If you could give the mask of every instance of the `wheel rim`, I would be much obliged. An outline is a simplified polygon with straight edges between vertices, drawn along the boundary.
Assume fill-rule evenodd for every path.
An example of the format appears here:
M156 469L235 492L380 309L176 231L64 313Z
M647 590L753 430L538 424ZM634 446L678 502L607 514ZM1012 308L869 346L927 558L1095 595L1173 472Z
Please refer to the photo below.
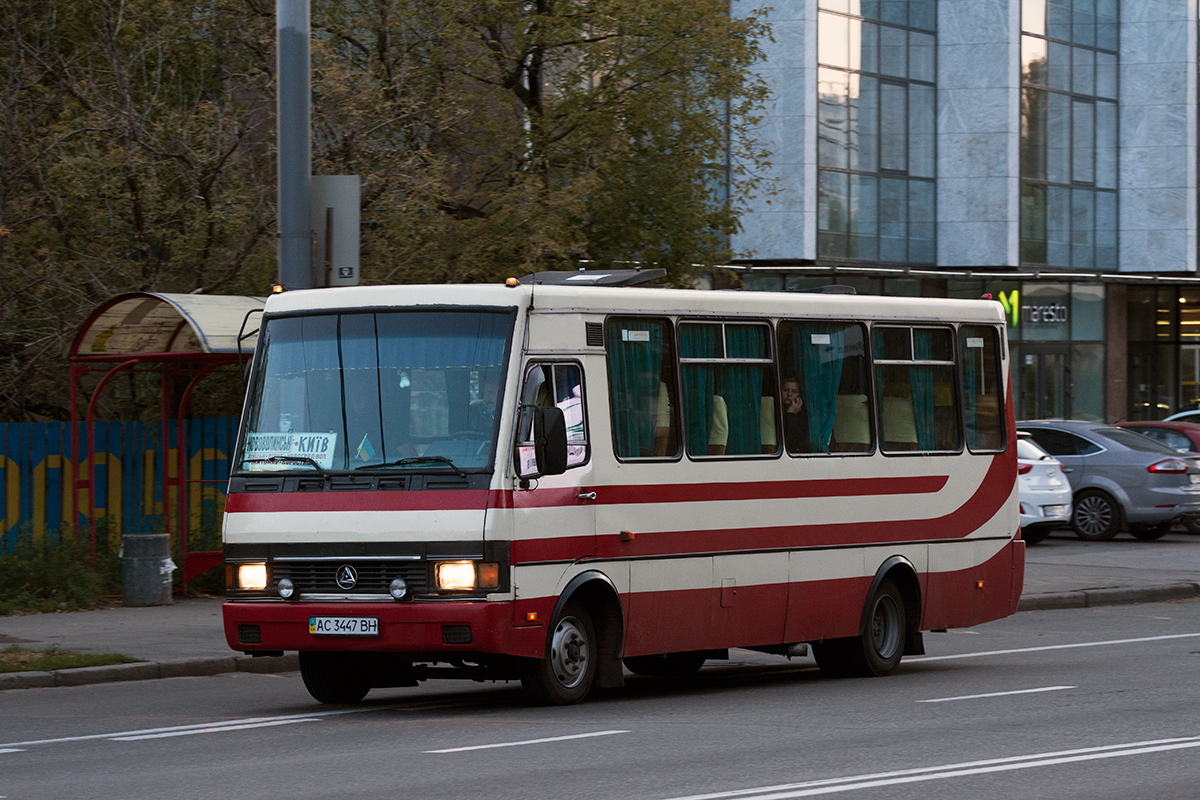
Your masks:
M1110 504L1102 498L1093 495L1084 498L1076 504L1076 524L1079 530L1088 535L1101 535L1109 529L1113 522L1113 510Z
M550 656L552 670L558 682L564 687L570 689L579 686L586 677L590 654L589 644L580 623L573 617L565 617L557 624L551 641Z
M894 597L885 593L877 599L872 617L872 642L875 650L881 658L887 660L894 656L899 649L900 641L900 614L899 607Z

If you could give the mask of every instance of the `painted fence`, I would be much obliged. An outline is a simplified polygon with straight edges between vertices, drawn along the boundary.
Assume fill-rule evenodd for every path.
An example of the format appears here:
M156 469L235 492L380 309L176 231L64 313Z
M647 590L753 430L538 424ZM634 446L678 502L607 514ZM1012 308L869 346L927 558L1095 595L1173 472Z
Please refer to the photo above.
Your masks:
M167 427L168 436L166 505L164 504L163 427L160 421L95 422L95 512L92 518L110 533L179 532L179 484L186 483L189 551L220 548L220 525L231 453L239 424L236 417L185 420L183 437L186 459L184 482L179 481L179 440L173 420ZM28 527L35 539L61 531L85 531L89 522L89 498L87 488L73 489L72 472L77 469L80 481L86 478L87 424L78 422L80 466L72 465L70 422L0 424L0 519L0 553L12 551L19 531ZM114 552L120 543L120 535L104 537Z

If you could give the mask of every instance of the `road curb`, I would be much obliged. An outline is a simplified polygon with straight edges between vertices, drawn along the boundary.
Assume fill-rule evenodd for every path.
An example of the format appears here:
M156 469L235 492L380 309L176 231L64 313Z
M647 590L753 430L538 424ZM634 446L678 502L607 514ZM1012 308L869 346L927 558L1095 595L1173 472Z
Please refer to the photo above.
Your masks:
M117 682L179 677L211 676L224 673L241 672L261 674L295 671L299 669L298 654L290 654L282 656L253 657L249 656L223 656L183 659L160 662L137 662L124 664L35 672L0 673L0 690L78 686Z
M1040 594L1035 596L1023 597L1019 602L1018 611L1046 610L1157 602L1200 597L1200 584L1184 582L1150 587L1126 588L1100 588L1069 592Z

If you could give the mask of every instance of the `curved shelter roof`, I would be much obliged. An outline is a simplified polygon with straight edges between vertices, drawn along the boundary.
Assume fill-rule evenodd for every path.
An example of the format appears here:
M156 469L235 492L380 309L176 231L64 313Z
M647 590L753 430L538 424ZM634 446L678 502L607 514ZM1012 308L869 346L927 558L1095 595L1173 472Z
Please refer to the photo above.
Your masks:
M93 312L76 337L70 354L72 358L105 357L146 354L168 354L203 353L236 355L239 351L238 340L240 333L256 332L242 340L240 351L244 354L252 353L257 340L256 321L246 319L251 312L262 310L265 300L255 297L139 292L114 297Z

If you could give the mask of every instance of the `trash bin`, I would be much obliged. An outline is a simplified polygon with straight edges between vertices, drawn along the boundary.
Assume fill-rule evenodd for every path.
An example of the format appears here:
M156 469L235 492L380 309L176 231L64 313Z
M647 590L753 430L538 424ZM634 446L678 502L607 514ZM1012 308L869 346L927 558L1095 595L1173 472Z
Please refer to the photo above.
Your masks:
M125 606L146 606L164 605L172 603L173 571L177 568L170 555L170 535L166 533L156 534L131 534L122 536L123 584L123 598Z

